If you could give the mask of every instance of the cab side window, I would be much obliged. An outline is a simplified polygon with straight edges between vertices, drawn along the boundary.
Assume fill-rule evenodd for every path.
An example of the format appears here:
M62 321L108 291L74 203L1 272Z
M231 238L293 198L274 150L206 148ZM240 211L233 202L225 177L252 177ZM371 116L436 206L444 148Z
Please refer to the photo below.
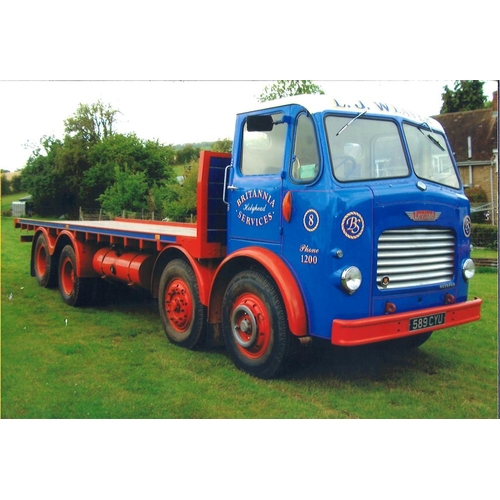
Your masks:
M274 123L272 130L264 132L256 131L248 131L246 123L243 132L243 147L242 154L241 171L243 175L274 175L279 174L282 170L284 162L286 137L287 131L287 124L283 122L283 113L271 115Z
M294 181L302 183L311 182L319 175L319 157L317 140L313 121L311 117L304 113L298 117L294 148L293 160L292 167L291 176Z

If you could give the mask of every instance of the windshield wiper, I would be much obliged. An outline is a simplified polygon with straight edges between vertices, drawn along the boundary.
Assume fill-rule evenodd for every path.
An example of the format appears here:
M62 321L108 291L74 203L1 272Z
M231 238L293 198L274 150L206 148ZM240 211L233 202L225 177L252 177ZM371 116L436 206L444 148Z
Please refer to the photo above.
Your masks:
M336 134L336 136L338 136L349 126L356 120L368 112L365 110L360 113L352 119L339 130Z
M428 134L428 137L437 147L443 151L447 151L445 149L438 140L433 137L432 135Z
M420 132L431 140L437 147L443 151L447 151L446 150L441 144L434 136L434 132L430 126L427 122L423 122L422 125L424 125L428 127L431 133L432 134L425 134L419 127Z

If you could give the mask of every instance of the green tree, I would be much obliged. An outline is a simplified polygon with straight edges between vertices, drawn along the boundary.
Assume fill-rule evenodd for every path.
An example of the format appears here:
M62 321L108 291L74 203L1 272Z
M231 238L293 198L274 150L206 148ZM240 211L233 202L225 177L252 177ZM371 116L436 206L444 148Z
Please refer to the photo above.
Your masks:
M91 209L101 195L116 182L115 169L117 165L121 167L127 166L127 171L131 173L144 173L147 186L150 191L155 191L157 187L176 183L173 166L175 154L172 146L164 146L157 141L141 140L134 134L127 135L116 134L103 140L92 148L91 157L92 167L85 173L82 183L82 196L85 200L82 205ZM151 211L158 211L153 196L142 208Z
M81 189L82 185L82 181L86 171L92 166L89 157L93 144L90 144L80 136L75 136L65 135L60 146L55 153L54 169L59 178L58 191L63 193L67 196L69 205L67 209L71 217L78 213L78 208L82 203Z
M95 103L90 105L86 104L80 104L75 114L64 121L66 133L72 136L80 136L84 141L94 143L110 136L114 133L114 127L118 110L112 108L110 104L104 104L100 100Z
M1 177L1 191L2 196L5 195L10 194L12 190L12 186L11 182L7 177L3 171L2 171L0 175Z
M185 169L186 174L182 184L174 184L165 188L162 192L162 204L163 212L170 220L183 222L182 221L190 220L191 215L195 216L197 212L197 192L198 162L192 162L189 166L190 168Z
M92 105L80 104L75 114L71 117L64 121L65 127L65 135L62 141L51 138L41 138L41 148L36 149L28 161L23 173L25 186L33 197L35 209L40 215L58 215L63 212L73 218L78 212L78 207L86 201L85 193L81 190L85 185L83 181L86 173L92 165L90 156L93 147L104 139L112 136L115 117L118 111L100 101Z
M13 193L19 193L22 191L21 176L19 171L16 171L17 175L14 175L11 179L11 189Z
M66 214L69 207L71 194L61 190L64 180L56 167L56 158L62 146L62 141L58 140L53 137L43 137L40 141L40 146L36 148L30 156L21 174L21 181L23 190L28 191L33 197L34 211L41 216L50 216Z
M232 141L228 138L224 138L226 139L220 139L214 142L211 147L211 150L215 152L231 153L232 149Z
M324 91L310 80L279 80L268 87L267 85L258 99L261 102L263 102L290 96L305 94L324 94Z
M126 164L130 172L144 172L146 181L149 187L161 182L174 183L174 175L173 166L175 154L172 146L165 146L156 141L139 139L135 134L124 135L120 134L113 134L93 146L90 152L90 168L84 175L82 183L82 203L87 207L91 207L92 202L115 181L114 168L117 164L122 166Z
M176 163L180 165L189 163L195 161L199 158L200 151L200 147L196 147L191 144L186 144L184 147L176 152Z
M487 99L483 92L484 81L476 80L457 80L454 84L454 90L452 90L446 85L444 88L444 92L442 95L442 106L439 114L441 114L482 109L486 107Z
M25 188L33 197L37 213L47 216L65 214L75 218L81 205L87 209L99 209L99 197L104 194L107 205L111 203L109 199L114 193L111 189L115 182L119 183L115 190L119 192L126 184L121 174L117 176L116 167L125 175L142 174L135 177L132 186L136 187L138 178L146 184L146 192L163 183L167 184L176 182L173 167L175 153L172 146L166 146L156 141L139 139L135 134L124 135L115 133L114 128L115 115L119 112L109 105L105 105L100 102L92 105L80 105L76 113L65 121L65 135L63 140L43 137L27 163L22 176ZM144 209L148 209L148 202L142 194L138 199ZM120 210L133 210L129 201Z
M107 213L115 216L120 215L123 211L130 212L137 212L143 210L147 204L148 186L145 172L132 172L129 167L126 165L122 167L118 166L115 167L115 179L113 184L102 194L99 197L103 210Z

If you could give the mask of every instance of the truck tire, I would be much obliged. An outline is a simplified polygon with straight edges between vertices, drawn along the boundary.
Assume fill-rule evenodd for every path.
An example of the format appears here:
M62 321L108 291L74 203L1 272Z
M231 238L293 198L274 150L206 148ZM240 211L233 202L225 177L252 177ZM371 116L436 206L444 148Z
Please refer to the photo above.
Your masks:
M223 297L223 321L222 328L227 349L235 365L240 369L254 376L264 379L269 379L282 374L288 366L293 347L293 339L288 327L284 306L280 295L274 283L266 276L260 272L252 270L246 270L236 275L229 284Z
M58 278L60 294L64 302L68 305L76 307L87 305L92 297L92 291L93 279L89 278L81 278L76 275L76 258L74 250L71 245L66 245L63 249L60 255L58 271Z
M36 241L33 258L33 264L36 278L39 285L48 288L57 286L57 261L54 257L50 255L47 240L44 234L40 234Z
M165 332L170 342L183 348L193 349L201 343L204 337L206 324L206 307L200 302L198 284L193 269L185 260L175 259L168 263L163 272L160 281L158 298L160 315Z

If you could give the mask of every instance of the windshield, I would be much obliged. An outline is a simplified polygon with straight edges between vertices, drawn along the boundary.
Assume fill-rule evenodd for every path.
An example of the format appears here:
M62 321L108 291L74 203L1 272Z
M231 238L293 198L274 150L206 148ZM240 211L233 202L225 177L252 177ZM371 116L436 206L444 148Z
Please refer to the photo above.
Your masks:
M334 175L339 181L346 182L385 178L405 177L409 175L409 169L397 125L393 121L366 119L360 114L355 117L335 116L327 116L325 121L332 166Z
M442 184L454 188L459 188L460 184L443 135L434 131L426 124L417 127L408 123L403 126L410 152L411 159L416 175L423 179Z

